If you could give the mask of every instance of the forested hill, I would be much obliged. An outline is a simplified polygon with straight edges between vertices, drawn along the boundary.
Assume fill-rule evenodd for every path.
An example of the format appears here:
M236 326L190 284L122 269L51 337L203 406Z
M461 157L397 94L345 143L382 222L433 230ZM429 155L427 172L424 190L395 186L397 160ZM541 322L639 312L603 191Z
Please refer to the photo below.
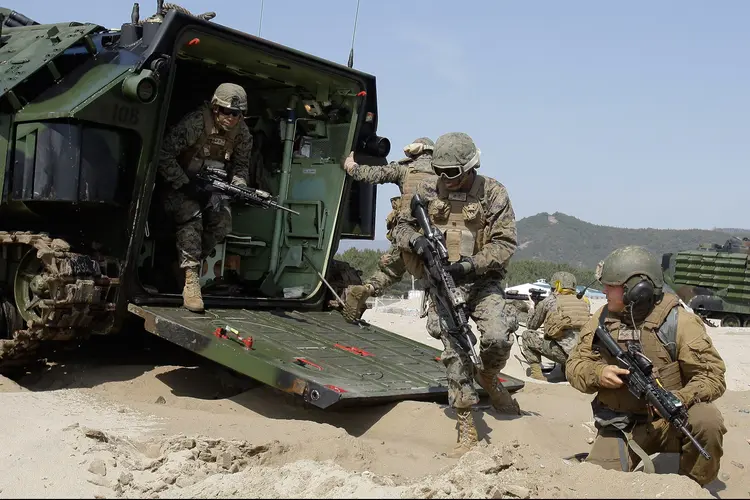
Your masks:
M553 214L543 213L517 220L519 248L513 258L519 260L538 260L557 263L563 263L578 267L592 269L596 267L597 263L617 247L628 245L643 245L658 256L664 253L697 248L701 244L724 244L730 236L750 236L750 230L733 229L703 230L699 229L681 230L644 228L640 229L619 228L592 224L562 213L557 212Z

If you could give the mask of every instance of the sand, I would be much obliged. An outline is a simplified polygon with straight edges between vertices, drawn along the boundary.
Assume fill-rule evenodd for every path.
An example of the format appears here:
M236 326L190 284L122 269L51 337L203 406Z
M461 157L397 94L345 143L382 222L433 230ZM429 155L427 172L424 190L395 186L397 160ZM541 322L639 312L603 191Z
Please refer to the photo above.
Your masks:
M291 398L228 373L212 363L151 337L105 349L96 346L73 351L44 371L14 381L0 378L0 415L4 424L4 446L0 448L0 497L201 498L235 498L259 496L270 498L566 498L749 497L750 483L745 467L750 465L750 394L748 384L748 329L709 328L710 333L726 362L729 391L717 401L728 429L719 479L704 489L676 472L674 456L656 456L657 474L612 472L569 458L587 451L594 435L588 396L575 391L553 371L547 383L528 379L516 344L505 372L527 381L527 386L516 397L527 415L520 417L499 416L484 404L474 410L482 443L478 449L457 460L445 456L455 442L455 415L446 405L413 401L328 413L302 407ZM433 346L440 347L423 329L424 320L369 310L366 320Z

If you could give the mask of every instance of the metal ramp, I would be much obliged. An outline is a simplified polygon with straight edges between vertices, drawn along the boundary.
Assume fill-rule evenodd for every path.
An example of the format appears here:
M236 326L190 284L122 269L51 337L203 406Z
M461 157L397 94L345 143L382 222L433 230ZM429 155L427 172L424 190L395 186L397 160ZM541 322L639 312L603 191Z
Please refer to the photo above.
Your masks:
M333 406L347 406L353 403L380 402L410 399L447 399L447 386L444 367L439 360L440 351L373 325L358 326L347 322L336 312L306 312L282 310L212 309L199 316L181 308L162 306L138 306L130 303L129 311L144 319L145 330L268 385L289 393L297 394L313 405L324 409ZM524 382L501 374L500 381L512 392L522 389Z

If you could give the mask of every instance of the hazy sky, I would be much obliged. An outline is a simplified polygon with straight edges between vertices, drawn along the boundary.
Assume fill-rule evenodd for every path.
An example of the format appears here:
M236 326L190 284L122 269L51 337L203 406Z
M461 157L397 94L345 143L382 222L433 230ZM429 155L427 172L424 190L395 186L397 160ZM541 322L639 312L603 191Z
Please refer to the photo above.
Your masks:
M379 133L392 141L391 161L401 158L401 148L416 137L462 130L472 136L483 154L480 173L495 177L507 187L518 219L541 212L563 212L596 224L630 227L684 228L750 227L748 216L750 137L750 1L726 0L717 3L692 0L648 2L550 1L361 0L356 40L354 67L377 76L379 104ZM261 37L346 65L357 0L265 0ZM129 19L132 2L113 0L36 0L7 5L40 22L89 21L116 28ZM216 22L257 35L261 0L185 0L179 3L194 12L216 11ZM388 185L379 187L377 239L384 239L384 220L397 187ZM156 0L140 3L141 18L154 13Z

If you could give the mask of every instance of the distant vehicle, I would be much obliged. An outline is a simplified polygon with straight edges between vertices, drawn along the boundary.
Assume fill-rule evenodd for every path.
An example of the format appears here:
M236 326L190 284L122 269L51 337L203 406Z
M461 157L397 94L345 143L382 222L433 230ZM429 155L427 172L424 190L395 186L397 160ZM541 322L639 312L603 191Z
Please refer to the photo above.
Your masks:
M698 249L662 254L662 266L666 283L697 314L705 318L718 319L723 327L750 327L750 242L748 238L731 237L724 245L713 244L701 245Z

